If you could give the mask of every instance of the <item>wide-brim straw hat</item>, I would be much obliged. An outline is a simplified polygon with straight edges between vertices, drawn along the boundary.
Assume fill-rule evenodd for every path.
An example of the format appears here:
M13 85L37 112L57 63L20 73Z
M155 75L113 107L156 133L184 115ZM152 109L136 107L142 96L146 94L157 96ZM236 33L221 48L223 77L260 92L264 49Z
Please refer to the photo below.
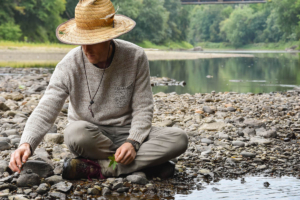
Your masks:
M123 15L117 15L114 6L110 0L80 0L75 9L75 18L68 21L58 26L56 30L56 35L58 39L62 42L67 44L80 45L89 45L101 43L118 37L128 32L134 28L136 24L135 21Z

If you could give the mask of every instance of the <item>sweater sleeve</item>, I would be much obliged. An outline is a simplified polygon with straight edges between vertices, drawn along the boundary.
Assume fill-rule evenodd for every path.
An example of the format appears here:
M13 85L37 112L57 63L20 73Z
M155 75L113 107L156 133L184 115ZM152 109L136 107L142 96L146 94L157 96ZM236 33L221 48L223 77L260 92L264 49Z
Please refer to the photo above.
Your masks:
M68 77L62 70L60 64L58 64L51 78L48 86L45 92L38 105L34 110L30 116L27 122L23 133L21 138L20 145L24 143L29 143L32 149L33 153L47 132L50 130L63 106L65 101L69 94L69 81Z
M136 78L135 83L132 99L132 108L133 110L132 115L133 117L128 139L134 140L142 144L143 142L149 134L151 129L153 114L153 97L150 82L150 73L148 60L144 51L140 59L138 65L138 70Z

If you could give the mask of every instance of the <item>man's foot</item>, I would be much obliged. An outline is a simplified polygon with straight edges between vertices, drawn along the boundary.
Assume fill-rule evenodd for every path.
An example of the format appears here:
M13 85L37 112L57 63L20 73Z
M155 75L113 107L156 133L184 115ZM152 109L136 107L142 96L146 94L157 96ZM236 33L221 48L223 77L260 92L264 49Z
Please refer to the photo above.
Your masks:
M62 177L65 179L72 180L76 180L84 178L88 178L89 179L94 178L101 179L105 179L104 174L103 176L102 171L105 171L102 166L100 166L98 162L82 158L77 158L73 159L67 158L64 160Z
M169 161L167 162L157 166L147 168L143 170L142 171L150 178L154 178L158 177L162 179L166 179L171 178L174 176L175 172L175 163L171 162L173 161Z

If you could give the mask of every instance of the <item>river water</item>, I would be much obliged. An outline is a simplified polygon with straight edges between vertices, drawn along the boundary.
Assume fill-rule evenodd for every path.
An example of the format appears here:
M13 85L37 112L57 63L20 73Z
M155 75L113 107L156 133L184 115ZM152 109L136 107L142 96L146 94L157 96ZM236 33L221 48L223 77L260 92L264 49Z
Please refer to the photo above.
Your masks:
M300 85L300 61L299 54L281 53L253 53L254 57L252 58L219 58L194 60L168 61L150 61L150 70L151 76L163 76L175 79L179 81L184 81L187 83L185 87L171 86L170 87L162 86L153 88L153 92L156 93L162 91L168 93L174 91L179 94L188 93L192 94L199 93L205 93L213 91L218 92L232 92L246 93L250 92L255 93L267 93L277 91L285 91L293 89L296 86Z
M216 199L225 200L267 200L271 199L286 200L300 200L300 180L293 177L289 177L285 176L280 178L262 177L245 177L245 182L241 182L241 178L234 180L227 180L223 179L216 183L209 183L201 182L202 187L194 190L185 194L176 194L175 197L176 200L197 200L201 199L206 200L218 200ZM266 181L270 184L268 187L263 186Z

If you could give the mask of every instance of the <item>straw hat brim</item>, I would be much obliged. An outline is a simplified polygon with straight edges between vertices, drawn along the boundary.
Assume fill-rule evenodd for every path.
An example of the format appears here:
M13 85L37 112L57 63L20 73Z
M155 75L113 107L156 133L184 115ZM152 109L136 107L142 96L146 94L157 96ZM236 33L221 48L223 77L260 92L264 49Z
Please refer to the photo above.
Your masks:
M90 30L79 29L76 25L75 19L72 19L58 26L56 30L56 35L59 41L67 44L78 45L89 45L101 43L118 37L130 31L135 27L136 23L135 21L123 15L114 15L114 27L111 26L107 27L102 27Z

